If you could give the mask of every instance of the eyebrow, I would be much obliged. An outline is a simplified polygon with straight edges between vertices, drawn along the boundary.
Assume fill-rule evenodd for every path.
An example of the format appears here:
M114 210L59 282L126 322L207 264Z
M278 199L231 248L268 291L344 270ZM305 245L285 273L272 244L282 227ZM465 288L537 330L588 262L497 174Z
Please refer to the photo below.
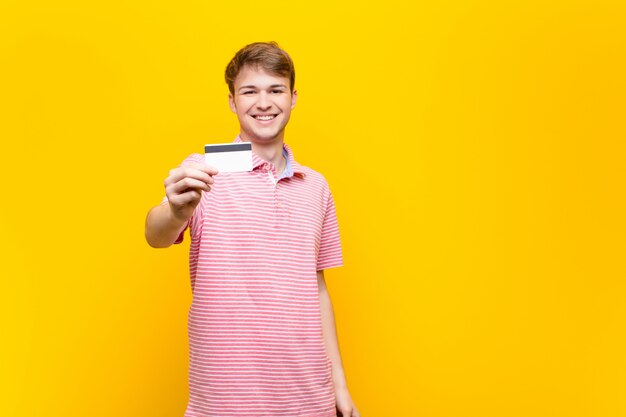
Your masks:
M269 86L270 89L275 88L287 88L287 86L283 84L274 84ZM258 87L254 85L244 85L246 86L242 86L237 90L240 90L248 88L254 89Z

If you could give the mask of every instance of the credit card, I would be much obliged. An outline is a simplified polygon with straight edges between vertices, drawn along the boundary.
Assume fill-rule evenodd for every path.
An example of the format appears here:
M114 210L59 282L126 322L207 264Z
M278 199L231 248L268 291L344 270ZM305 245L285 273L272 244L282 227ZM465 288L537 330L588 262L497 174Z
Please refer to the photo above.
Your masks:
M205 144L205 160L207 164L216 167L220 173L225 172L237 172L252 171L252 151L250 142L242 143L214 144Z

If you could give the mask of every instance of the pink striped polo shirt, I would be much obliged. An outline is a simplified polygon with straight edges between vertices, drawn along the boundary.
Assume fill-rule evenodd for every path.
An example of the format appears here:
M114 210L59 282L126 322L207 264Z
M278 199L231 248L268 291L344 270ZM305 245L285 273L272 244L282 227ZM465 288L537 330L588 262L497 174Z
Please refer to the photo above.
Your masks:
M261 417L336 417L335 402L331 374L331 362L326 353L322 334L319 299L316 271L342 265L342 254L334 203L328 184L322 175L296 162L289 147L284 145L293 172L292 176L277 180L274 166L253 153L253 171L217 174L211 192L203 192L202 198L188 224L191 236L190 270L193 298L188 318L190 351L189 383L190 395L185 417ZM204 155L193 154L184 161L204 162Z

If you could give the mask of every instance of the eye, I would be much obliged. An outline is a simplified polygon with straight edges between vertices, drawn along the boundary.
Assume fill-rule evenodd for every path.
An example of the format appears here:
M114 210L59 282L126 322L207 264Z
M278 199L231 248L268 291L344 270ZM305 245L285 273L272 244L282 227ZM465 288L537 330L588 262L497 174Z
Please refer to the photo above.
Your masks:
M279 94L283 92L283 90L278 90L274 89L276 90L272 90L270 91L274 94Z
M250 90L248 90L241 93L244 95L249 95L254 94L254 91Z

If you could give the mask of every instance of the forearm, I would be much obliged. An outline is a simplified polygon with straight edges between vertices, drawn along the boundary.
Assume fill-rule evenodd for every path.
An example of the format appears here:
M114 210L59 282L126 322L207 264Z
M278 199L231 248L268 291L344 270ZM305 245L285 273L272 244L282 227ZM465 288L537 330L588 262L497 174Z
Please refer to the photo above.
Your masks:
M162 204L151 209L146 217L145 232L146 239L150 246L157 248L162 248L171 246L176 240L188 222L173 217L169 204Z
M334 385L336 390L347 388L347 384L339 347L333 308L329 293L324 280L323 271L318 271L318 284L320 303L321 320L324 340L326 351L332 363L332 376Z

